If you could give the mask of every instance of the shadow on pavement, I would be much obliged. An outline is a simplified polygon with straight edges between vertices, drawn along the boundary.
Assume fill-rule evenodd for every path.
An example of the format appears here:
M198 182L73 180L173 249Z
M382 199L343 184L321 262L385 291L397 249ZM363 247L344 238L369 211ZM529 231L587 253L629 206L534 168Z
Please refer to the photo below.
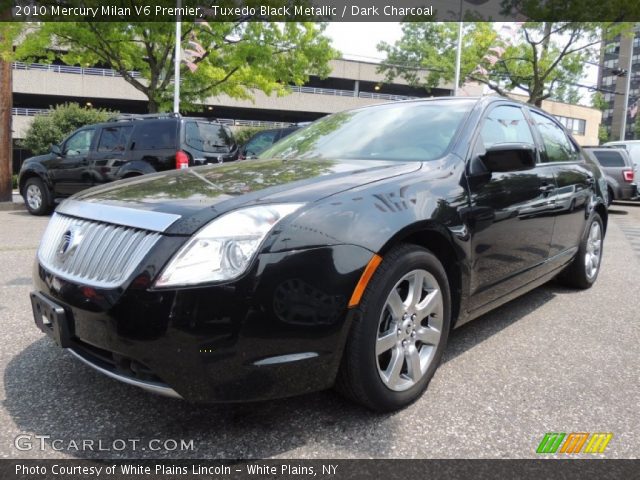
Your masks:
M261 458L279 455L287 458L287 452L311 443L321 445L322 451L335 451L334 456L382 457L393 456L390 439L401 434L402 413L382 415L372 413L351 403L332 391L321 392L293 398L248 404L220 405L197 405L153 395L109 379L85 366L57 347L46 337L28 346L11 360L5 369L4 384L6 393L5 408L22 434L48 435L44 451L37 450L29 453L28 457L45 458L52 455L53 439L102 441L104 446L112 447L114 439L140 439L138 450L127 448L123 451L69 450L54 454L84 458ZM504 329L552 299L563 288L551 283L537 289L454 331L451 336L444 361L449 361ZM139 450L152 439L194 440L195 451L157 451ZM26 458L24 453L14 449L14 457Z

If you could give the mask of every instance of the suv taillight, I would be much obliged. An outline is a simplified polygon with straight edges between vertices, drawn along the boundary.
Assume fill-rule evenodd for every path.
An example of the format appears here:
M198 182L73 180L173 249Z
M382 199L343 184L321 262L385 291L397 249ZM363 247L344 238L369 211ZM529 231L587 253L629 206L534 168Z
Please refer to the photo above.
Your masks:
M632 170L627 170L623 171L623 177L626 182L633 182L634 178L634 171Z
M176 154L176 169L181 169L188 168L189 166L189 160L188 155L184 152L179 150Z

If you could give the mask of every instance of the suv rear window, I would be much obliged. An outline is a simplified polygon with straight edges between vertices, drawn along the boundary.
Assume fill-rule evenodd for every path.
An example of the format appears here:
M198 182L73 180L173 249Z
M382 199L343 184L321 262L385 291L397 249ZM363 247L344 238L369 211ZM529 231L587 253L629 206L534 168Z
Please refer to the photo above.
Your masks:
M160 121L142 121L137 125L131 149L140 150L173 149L177 149L176 135L177 129L177 122L173 120L162 120Z
M624 159L620 153L615 151L601 151L592 151L592 152L600 164L604 167L624 167L625 165Z
M230 130L223 126L218 124L201 122L194 122L193 121L185 123L185 143L191 147L204 152L218 152L222 149L227 151L234 145L234 139Z

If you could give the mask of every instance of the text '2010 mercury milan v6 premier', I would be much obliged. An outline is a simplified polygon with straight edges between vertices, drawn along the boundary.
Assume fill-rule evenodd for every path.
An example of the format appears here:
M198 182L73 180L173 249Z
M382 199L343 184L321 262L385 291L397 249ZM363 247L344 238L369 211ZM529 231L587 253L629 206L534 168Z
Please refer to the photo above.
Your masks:
M296 132L251 161L153 174L84 191L59 205L42 239L34 272L33 308L36 324L79 359L110 377L153 391L200 402L249 401L300 394L335 386L347 396L373 409L384 411L403 407L420 396L440 363L450 330L559 275L566 284L579 288L590 288L598 275L607 221L606 183L601 173L554 118L533 107L500 98L450 98L379 105L330 115Z

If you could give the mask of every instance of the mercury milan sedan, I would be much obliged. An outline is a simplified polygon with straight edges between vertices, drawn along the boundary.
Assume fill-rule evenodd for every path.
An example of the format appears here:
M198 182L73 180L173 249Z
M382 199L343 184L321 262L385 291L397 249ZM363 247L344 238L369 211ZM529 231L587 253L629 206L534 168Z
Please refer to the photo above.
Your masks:
M196 402L251 401L306 393L335 386L352 399L380 412L398 409L417 399L427 387L443 355L451 330L556 277L573 288L590 288L598 276L607 221L606 183L599 169L553 117L532 106L495 98L450 98L392 103L333 114L297 131L252 161L198 167L143 176L84 191L63 202L52 216L38 252L31 298L36 325L76 358L109 377L156 392Z

